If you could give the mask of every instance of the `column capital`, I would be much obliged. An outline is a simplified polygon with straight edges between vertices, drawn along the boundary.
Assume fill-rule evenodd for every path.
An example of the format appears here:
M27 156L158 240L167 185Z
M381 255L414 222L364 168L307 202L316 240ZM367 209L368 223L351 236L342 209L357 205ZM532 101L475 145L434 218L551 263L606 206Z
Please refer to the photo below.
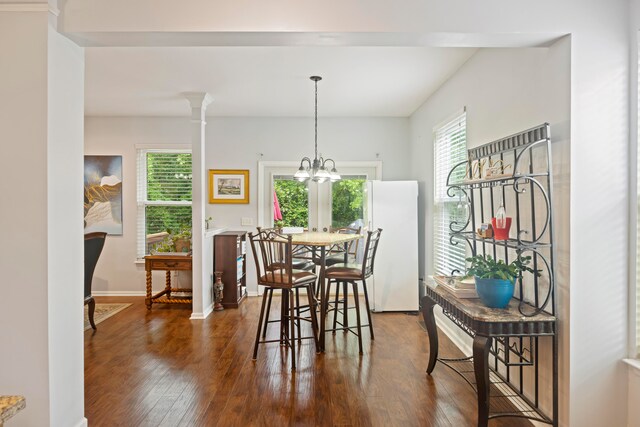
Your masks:
M196 108L200 108L205 110L209 104L213 102L213 97L209 93L205 92L184 92L183 95L187 100L189 102L192 109Z

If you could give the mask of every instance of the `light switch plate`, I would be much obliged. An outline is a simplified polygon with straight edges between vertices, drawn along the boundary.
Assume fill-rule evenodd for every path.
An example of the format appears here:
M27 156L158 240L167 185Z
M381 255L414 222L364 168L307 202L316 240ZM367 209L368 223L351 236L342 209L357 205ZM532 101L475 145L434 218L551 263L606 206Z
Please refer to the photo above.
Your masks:
M251 218L250 218L245 217L241 218L241 225L245 226L249 226L253 225L253 219Z

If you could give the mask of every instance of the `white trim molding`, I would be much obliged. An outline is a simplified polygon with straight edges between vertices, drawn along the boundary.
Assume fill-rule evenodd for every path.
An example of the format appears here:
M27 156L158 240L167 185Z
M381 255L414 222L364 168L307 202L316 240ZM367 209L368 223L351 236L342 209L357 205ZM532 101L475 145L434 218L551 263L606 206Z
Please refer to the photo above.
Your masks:
M92 295L95 296L139 296L146 297L146 292L144 291L92 291Z
M434 314L437 321L437 326L453 343L457 347L467 356L472 356L472 347L470 343L464 341L459 334L456 333L457 328L453 329L450 325L452 324L450 319L448 319L440 310L435 310Z
M203 320L207 318L213 311L213 304L211 304L205 309L203 313L201 313L193 312L190 317L190 320Z
M0 12L48 12L57 17L60 13L60 11L57 7L51 6L46 2L41 3L4 3L0 4Z

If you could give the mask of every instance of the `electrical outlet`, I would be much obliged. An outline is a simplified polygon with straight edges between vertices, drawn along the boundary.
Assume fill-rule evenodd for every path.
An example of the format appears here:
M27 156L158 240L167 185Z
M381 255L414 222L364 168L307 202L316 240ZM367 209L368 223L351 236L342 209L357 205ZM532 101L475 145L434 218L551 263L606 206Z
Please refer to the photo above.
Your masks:
M253 224L253 218L250 218L245 217L241 218L241 225L246 226L252 226Z

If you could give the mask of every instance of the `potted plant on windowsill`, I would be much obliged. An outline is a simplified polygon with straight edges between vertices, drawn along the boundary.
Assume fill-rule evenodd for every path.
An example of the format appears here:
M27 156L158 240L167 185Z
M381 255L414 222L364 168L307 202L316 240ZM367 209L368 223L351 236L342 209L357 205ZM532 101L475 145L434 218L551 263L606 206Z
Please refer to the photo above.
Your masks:
M475 277L475 284L478 295L483 303L489 307L494 308L504 308L508 306L509 302L513 296L515 287L515 280L521 276L523 272L528 271L540 277L540 272L527 267L531 260L531 256L519 256L508 265L502 260L495 260L490 256L477 255L466 259L471 265L467 271L467 275Z

